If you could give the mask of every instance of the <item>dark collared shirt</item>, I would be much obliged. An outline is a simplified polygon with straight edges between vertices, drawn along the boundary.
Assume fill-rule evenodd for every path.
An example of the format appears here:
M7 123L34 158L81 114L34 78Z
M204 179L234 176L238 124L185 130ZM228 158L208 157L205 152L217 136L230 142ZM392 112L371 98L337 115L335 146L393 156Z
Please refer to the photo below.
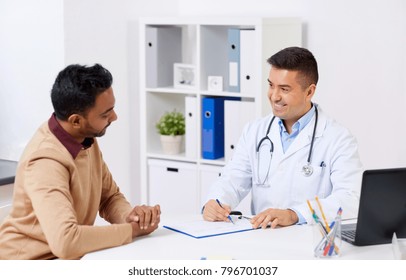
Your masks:
M72 156L74 160L81 150L82 149L86 149L90 147L94 142L94 138L85 138L85 139L82 143L78 143L69 133L67 133L59 123L56 118L55 113L53 113L50 118L48 122L49 127L52 132L61 143L62 143Z

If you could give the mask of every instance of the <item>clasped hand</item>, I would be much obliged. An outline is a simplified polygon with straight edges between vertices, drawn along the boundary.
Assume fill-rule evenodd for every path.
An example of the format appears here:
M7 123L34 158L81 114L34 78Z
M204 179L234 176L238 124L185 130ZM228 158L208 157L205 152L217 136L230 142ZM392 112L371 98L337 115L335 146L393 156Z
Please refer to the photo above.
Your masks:
M147 235L157 229L160 221L160 217L161 211L159 205L152 206L140 205L142 206L137 206L133 208L133 209L127 217L126 222L130 223L133 231L132 236L133 238L137 236Z

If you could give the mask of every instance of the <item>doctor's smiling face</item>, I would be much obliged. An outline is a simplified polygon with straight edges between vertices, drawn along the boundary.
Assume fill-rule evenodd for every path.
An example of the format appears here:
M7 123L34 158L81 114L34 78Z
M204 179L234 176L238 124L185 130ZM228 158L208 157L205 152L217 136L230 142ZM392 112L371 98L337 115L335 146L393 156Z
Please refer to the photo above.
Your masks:
M304 79L302 79L300 71L294 70L280 69L276 67L272 66L270 71L268 80L269 84L268 97L272 106L273 114L283 120L285 126L289 133L294 123L298 120L311 109L311 100L314 94L316 88L316 84L304 85Z
M311 109L311 100L315 92L318 79L318 72L317 61L311 52L305 48L297 47L288 47L271 56L267 61L271 66L271 68L268 79L269 84L268 97L271 103L273 114L283 120L285 127L290 134L294 123L298 120Z

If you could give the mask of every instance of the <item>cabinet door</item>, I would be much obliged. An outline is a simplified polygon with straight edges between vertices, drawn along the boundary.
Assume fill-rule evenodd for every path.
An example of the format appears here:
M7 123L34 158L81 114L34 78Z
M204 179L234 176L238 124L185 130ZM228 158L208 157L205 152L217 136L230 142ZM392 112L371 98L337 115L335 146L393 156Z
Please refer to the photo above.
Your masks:
M198 201L197 170L196 164L178 162L174 161L148 159L149 175L149 204L151 205L160 204L162 213L171 215L176 214L199 213Z
M200 168L200 185L201 189L200 194L200 203L202 207L207 201L207 196L214 182L221 176L221 172L223 167L219 166L203 165ZM237 210L241 212L246 215L251 215L251 191L240 203L236 208L231 210Z

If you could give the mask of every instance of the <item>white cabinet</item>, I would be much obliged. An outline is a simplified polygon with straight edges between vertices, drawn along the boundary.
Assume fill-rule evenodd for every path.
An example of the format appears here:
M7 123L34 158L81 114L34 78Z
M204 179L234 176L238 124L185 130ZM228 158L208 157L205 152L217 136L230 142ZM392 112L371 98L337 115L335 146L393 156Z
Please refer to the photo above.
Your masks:
M160 204L162 213L169 214L199 213L198 189L197 178L197 165L192 163L187 163L175 161L148 159L149 179L149 202L151 205Z
M201 165L199 169L199 173L200 199L200 205L202 205L206 202L206 198L213 182L218 179L221 175L221 172L223 167L219 166L211 165Z
M231 146L237 143L244 122L269 114L270 106L267 97L268 84L267 80L270 67L266 61L271 55L288 46L300 46L302 42L301 21L295 18L212 18L144 18L139 21L140 57L140 93L140 133L141 202L151 204L160 203L163 211L179 211L192 212L199 211L208 185L215 179L218 172L214 171L211 177L207 174L207 166L219 171L232 156ZM224 139L217 138L213 139L213 145L223 145L227 155L214 159L203 158L202 151L203 122L205 117L202 105L205 98L232 99L236 102L241 101L247 106L234 106L227 111L231 112L226 118L228 123L234 119L230 114L235 114L236 125L224 127ZM163 113L175 110L185 113L187 120L187 130L183 145L183 153L176 155L165 155L162 151L159 136L155 128L155 124ZM165 167L178 166L181 172L177 174L169 174ZM180 206L182 201L187 201L191 204ZM157 162L164 164L158 167Z
M214 182L216 180L221 176L222 167L219 166L203 164L204 165L200 165L199 172L199 176L200 180L199 184L200 188L200 205L202 205L206 202L208 193ZM251 193L249 193L240 203L234 210L240 211L245 215L251 215Z

